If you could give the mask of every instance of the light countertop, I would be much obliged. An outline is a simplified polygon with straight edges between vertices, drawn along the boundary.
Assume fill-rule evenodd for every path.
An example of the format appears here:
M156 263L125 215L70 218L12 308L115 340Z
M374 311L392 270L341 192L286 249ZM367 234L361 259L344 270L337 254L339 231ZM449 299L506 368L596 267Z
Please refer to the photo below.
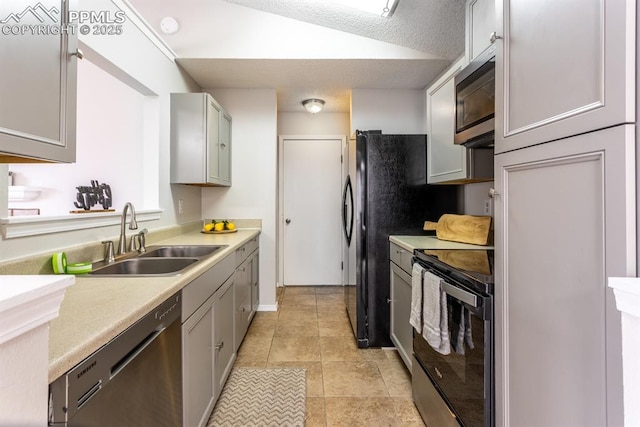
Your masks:
M392 235L389 238L390 242L394 243L411 252L412 252L416 249L484 249L494 249L494 246L485 246L440 240L435 236L414 236Z
M153 246L162 245L229 245L178 276L142 277L116 277L76 276L76 283L67 289L58 317L51 321L49 349L49 382L52 382L135 322L159 304L180 290L198 276L226 257L235 255L235 250L261 232L260 229L238 229L238 233L220 234L205 234L195 231L155 243Z

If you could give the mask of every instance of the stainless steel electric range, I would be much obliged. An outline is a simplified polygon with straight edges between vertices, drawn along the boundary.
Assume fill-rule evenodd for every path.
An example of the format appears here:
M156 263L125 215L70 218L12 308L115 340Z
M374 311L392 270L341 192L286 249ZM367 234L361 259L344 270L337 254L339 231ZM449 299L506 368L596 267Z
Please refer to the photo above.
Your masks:
M413 395L416 406L428 426L475 426L492 427L494 423L493 294L493 250L476 249L434 250L419 250L414 251L413 261L442 279L441 288L446 294L449 337L451 346L450 353L445 356L432 348L422 336L414 331L413 350Z

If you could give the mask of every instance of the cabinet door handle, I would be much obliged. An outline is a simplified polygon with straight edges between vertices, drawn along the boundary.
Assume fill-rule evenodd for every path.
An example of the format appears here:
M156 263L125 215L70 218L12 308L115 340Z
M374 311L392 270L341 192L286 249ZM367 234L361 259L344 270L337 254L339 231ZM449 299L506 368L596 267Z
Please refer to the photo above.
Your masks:
M215 349L216 351L220 351L224 346L224 342L222 340L220 343L215 345Z
M490 188L488 192L488 194L490 198L494 198L498 196L499 194L495 189L491 188Z
M502 39L501 35L500 37L495 31L490 34L490 40L491 44L495 43L496 40Z
M76 49L76 51L70 54L73 56L77 56L76 57L81 60L84 59L84 55L81 49Z
M226 144L222 143L219 145L223 148L227 147L226 146Z

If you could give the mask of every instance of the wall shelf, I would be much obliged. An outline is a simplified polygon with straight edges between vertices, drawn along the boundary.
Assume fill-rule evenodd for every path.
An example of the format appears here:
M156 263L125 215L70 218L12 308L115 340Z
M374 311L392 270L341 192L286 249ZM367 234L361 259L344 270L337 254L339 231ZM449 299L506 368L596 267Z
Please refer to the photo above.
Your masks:
M24 202L33 200L39 197L39 196L43 189L37 187L21 186L9 186L8 195L8 202Z

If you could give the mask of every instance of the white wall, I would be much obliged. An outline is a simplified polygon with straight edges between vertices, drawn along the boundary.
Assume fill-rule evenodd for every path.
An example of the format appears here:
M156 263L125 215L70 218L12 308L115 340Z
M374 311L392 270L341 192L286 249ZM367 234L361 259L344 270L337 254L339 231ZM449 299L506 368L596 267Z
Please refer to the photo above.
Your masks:
M243 89L208 90L232 117L232 187L202 188L202 218L262 219L262 232L260 236L260 310L271 310L276 308L276 253L277 231L276 227L277 187L277 119L276 92L272 89L257 90Z
M489 200L492 207L493 207L493 200L489 198L488 192L490 188L493 188L495 182L487 182L467 184L462 187L463 191L464 209L464 214L473 215L486 215L484 212L484 204L485 200ZM491 209L492 217L493 215L493 208Z
M353 89L351 97L351 120L350 135L357 130L380 130L385 134L424 134L425 125L425 99L424 90L400 89Z
M278 125L277 131L279 135L349 135L349 120L350 118L348 113L323 113L311 114L307 112L301 112L299 113L278 113L277 121Z
M132 179L143 163L143 142L145 97L87 60L78 63L77 127L77 158L74 164L12 164L9 169L14 173L14 185L38 186L43 191L37 199L27 202L9 202L9 208L39 208L41 215L57 215L68 214L70 210L82 209L74 206L78 186L91 186L91 180L109 184L113 192L112 207L119 210L127 201L138 201L136 208L157 208L157 204L146 206L142 202L144 176ZM98 204L94 210L103 208Z

